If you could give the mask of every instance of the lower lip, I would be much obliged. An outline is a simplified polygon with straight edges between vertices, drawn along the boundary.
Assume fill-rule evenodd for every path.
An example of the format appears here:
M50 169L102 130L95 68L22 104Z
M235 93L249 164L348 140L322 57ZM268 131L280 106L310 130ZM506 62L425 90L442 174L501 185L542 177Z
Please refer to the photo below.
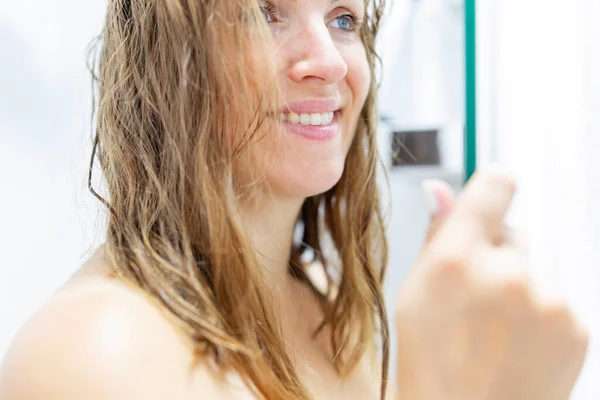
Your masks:
M338 115L336 111L332 123L328 125L309 125L295 124L284 121L280 121L281 126L288 132L302 137L309 140L318 141L327 141L337 136L339 128L338 123Z

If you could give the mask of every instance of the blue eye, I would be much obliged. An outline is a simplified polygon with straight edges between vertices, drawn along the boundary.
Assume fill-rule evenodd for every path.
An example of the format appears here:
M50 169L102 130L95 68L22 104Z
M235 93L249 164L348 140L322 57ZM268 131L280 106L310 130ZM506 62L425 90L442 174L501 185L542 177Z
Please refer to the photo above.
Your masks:
M346 31L352 31L356 30L356 18L353 16L349 14L345 14L338 17L331 22L335 25L332 27Z

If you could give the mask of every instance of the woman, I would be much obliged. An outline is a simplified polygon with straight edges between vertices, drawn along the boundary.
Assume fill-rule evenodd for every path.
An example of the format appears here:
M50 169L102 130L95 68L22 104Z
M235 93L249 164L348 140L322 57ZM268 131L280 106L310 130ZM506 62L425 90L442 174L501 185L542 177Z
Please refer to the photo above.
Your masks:
M74 278L28 321L8 352L0 377L1 399L370 399L395 397L388 382L388 323L381 292L387 251L376 183L375 39L384 6L380 0L280 0L270 3L253 0L110 0L97 77L99 88L96 147L109 190L105 202L109 211L106 242ZM493 171L477 174L457 201L448 187L436 182L430 189L435 210L426 246L399 298L396 317L400 346L396 382L405 399L567 399L583 362L588 337L561 302L549 302L524 275L525 257L522 248L501 225L515 188L510 177Z

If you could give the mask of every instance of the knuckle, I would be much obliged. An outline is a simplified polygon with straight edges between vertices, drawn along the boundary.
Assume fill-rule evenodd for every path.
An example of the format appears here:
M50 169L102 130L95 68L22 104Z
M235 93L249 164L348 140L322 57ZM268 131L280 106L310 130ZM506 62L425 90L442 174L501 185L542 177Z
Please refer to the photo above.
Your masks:
M571 311L569 307L565 302L560 299L554 299L548 300L540 304L541 312L546 318L554 320L570 320L572 317Z
M515 275L504 279L501 285L502 291L504 295L524 297L524 296L528 296L530 292L530 288L528 280L522 276Z
M430 261L436 265L441 267L443 266L447 266L451 268L461 267L469 263L471 257L466 252L452 246L446 245L444 246L438 246L431 249L430 254Z
M470 261L468 256L455 250L437 251L428 254L427 267L427 272L425 276L425 281L424 292L429 294L430 300L437 304L442 304L452 300L463 291L469 280L469 269Z
M439 252L432 256L432 262L434 266L435 276L442 278L464 278L466 275L467 267L469 263L468 257L463 253L455 251L448 251L444 252Z
M574 317L568 305L564 301L558 300L552 300L541 304L539 307L539 317L544 327L548 330L559 330L572 331L576 325Z
M524 276L516 275L503 279L499 284L498 294L510 311L523 311L529 309L531 304L531 290L529 282Z
M589 343L589 332L585 326L578 319L566 302L558 301L554 301L543 305L540 314L541 325L544 331L548 334L556 334L565 345L573 351L573 356L580 357L584 356L587 351Z

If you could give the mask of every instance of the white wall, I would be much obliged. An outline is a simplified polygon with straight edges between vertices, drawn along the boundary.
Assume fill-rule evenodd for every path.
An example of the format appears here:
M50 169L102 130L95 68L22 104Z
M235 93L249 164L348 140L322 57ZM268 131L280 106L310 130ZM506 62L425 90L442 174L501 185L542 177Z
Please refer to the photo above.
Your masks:
M0 46L3 54L0 66L0 208L0 247L2 258L0 272L0 358L20 325L71 273L80 263L80 258L94 240L93 220L98 208L85 192L86 164L90 149L89 142L90 83L85 68L85 48L89 41L100 32L105 5L105 1L43 0L0 1Z
M539 0L521 1L492 0L479 2L479 63L480 115L481 161L495 159L516 172L520 188L511 216L511 222L528 231L531 242L532 274L563 294L591 331L591 340L586 363L573 395L572 400L600 399L600 345L600 239L598 207L600 196L598 152L600 148L600 53L599 39L600 2L592 0L550 1Z

